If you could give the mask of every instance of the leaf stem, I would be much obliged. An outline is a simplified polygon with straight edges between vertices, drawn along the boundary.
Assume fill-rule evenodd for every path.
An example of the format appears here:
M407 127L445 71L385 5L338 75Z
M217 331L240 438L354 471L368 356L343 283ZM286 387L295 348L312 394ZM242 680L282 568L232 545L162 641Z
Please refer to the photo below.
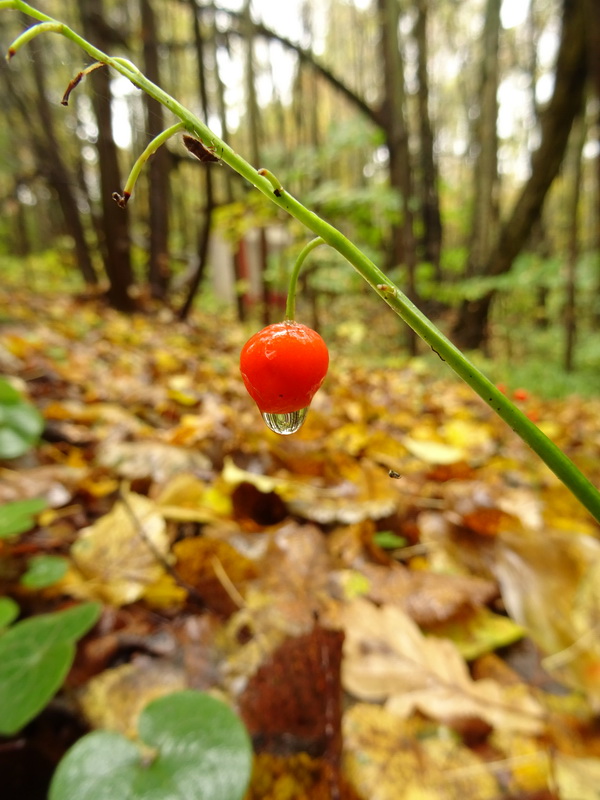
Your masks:
M277 205L287 212L342 255L402 319L530 446L600 523L600 493L567 456L481 373L385 275L381 270L338 230L308 209L281 187L268 170L257 170L210 130L207 125L166 92L148 79L128 60L108 56L65 25L39 11L21 0L0 0L0 8L16 9L43 23L51 23L42 30L29 29L16 39L9 51L9 56L35 36L45 31L57 32L77 44L93 59L107 64L163 105L181 120L183 127L198 138L222 160Z
M298 277L301 268L306 258L311 251L320 245L325 243L321 237L317 237L307 243L300 252L296 260L289 279L288 292L286 304L286 312L285 316L286 320L293 321L295 318L295 301Z
M143 166L146 162L156 151L161 146L170 138L178 132L185 128L183 123L179 122L166 129L159 134L150 142L136 161L128 177L121 196L116 192L112 195L118 205L124 208L133 192L135 185Z

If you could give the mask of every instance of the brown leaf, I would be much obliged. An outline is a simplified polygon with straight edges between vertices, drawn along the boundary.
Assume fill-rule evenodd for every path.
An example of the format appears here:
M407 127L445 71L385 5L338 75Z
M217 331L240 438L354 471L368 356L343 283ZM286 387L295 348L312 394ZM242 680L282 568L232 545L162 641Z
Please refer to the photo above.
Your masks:
M344 634L315 625L310 633L285 640L250 680L239 702L241 715L259 749L277 753L304 752L321 757L338 766L341 750L341 698L340 667Z
M519 687L503 687L490 680L474 681L470 678L465 662L452 642L434 637L425 637L410 618L398 608L386 606L379 609L364 599L357 599L347 606L343 614L346 642L344 652L343 681L345 689L360 699L386 702L386 708L404 718L417 709L435 719L450 722L454 719L474 717L484 720L493 726L531 733L543 730L543 711L537 702Z

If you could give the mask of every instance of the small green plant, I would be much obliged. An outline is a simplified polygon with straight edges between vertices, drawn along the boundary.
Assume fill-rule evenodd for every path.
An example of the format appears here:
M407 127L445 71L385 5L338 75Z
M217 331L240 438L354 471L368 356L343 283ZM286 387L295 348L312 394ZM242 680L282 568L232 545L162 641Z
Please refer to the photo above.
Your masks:
M32 498L26 500L10 502L0 506L0 539L9 538L28 531L35 525L35 515L46 508L47 502L42 498Z
M150 703L140 715L138 726L139 742L134 742L115 732L97 731L84 736L69 750L59 765L52 779L49 800L112 800L117 797L132 800L190 800L194 798L209 798L213 800L241 800L249 783L252 763L252 748L250 739L241 721L224 703L204 693L188 690L162 697Z
M38 440L43 430L43 418L34 406L24 400L21 394L4 378L0 378L0 459L11 459L19 457L28 451Z
M0 634L0 735L9 736L17 732L43 709L62 685L75 656L75 642L85 634L97 621L101 608L97 603L85 603L61 611L36 616L16 623ZM15 604L3 597L5 621L15 617Z

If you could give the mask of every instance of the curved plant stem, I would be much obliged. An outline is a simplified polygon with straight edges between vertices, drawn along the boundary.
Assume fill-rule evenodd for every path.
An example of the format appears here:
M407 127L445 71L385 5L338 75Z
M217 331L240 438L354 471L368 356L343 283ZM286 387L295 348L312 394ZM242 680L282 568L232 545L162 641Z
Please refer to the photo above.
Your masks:
M94 60L110 66L171 111L191 134L199 138L206 147L277 205L286 211L343 256L402 319L533 449L600 523L600 493L561 450L495 387L433 324L362 252L339 231L303 205L288 193L268 170L257 170L210 130L206 124L158 86L150 81L128 60L108 56L65 25L39 11L21 0L0 0L0 9L9 8L18 10L47 25L28 29L15 40L9 49L9 56L13 56L20 48L35 36L46 31L59 33L78 45Z
M154 138L150 142L136 161L129 175L122 194L114 193L113 197L120 206L124 207L132 194L135 184L143 167L146 162L156 151L161 146L170 138L186 127L182 122L173 125L163 131Z
M291 321L295 319L295 302L297 283L300 270L306 258L311 251L320 245L325 243L321 237L317 237L305 245L305 246L300 252L297 258L289 279L288 292L286 304L286 319Z

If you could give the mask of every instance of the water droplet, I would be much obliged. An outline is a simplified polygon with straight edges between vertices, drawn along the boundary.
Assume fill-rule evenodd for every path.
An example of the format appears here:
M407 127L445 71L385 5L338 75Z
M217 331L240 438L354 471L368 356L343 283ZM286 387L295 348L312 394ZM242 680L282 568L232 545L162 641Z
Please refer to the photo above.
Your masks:
M268 428L279 434L285 435L289 435L298 431L302 425L306 417L308 410L308 406L297 411L282 414L262 412L263 418Z

